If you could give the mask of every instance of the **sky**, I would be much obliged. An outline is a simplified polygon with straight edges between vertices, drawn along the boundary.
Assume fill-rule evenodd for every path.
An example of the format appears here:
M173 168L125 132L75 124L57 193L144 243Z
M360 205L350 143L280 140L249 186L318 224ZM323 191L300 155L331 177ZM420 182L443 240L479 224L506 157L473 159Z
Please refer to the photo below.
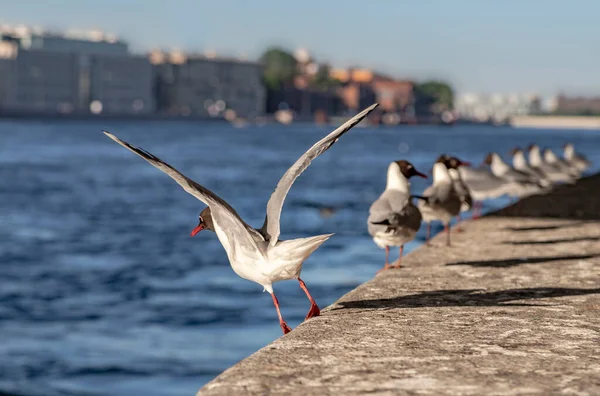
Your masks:
M295 1L273 0L100 0L20 0L2 3L0 23L35 25L58 29L98 29L117 34L130 43L133 50L140 52L155 48L201 51L212 50L227 56L245 55L255 59L269 46L276 45L291 49L307 48L316 60L330 63L334 67L369 67L398 78L421 80L433 78L448 80L458 92L495 93L529 92L550 95L561 93L581 95L600 95L600 0L590 0L309 0Z

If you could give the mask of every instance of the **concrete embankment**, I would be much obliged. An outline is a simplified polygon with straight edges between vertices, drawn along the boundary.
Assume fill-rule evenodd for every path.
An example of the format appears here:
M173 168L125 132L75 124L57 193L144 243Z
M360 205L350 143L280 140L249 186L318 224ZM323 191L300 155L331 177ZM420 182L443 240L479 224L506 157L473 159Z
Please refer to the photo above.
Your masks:
M384 272L344 296L317 317L302 324L286 335L230 368L201 389L197 395L297 394L302 395L399 394L448 395L514 395L535 394L600 395L600 174L581 180L576 186L564 186L547 195L531 197L479 220L465 222L462 233L453 233L453 247L445 247L443 234L434 238L430 247L423 246L406 256L401 269Z

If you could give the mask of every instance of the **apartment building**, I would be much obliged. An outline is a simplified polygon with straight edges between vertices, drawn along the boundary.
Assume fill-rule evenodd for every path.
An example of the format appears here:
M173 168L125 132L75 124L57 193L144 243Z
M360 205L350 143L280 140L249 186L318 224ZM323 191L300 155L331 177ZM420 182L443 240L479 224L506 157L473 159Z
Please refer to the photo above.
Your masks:
M258 115L264 113L266 91L262 84L262 65L258 63L236 59L229 59L200 56L159 56L155 54L150 57L156 60L156 81L158 109L163 113L176 115L215 116L226 110L232 110L238 116L245 117Z

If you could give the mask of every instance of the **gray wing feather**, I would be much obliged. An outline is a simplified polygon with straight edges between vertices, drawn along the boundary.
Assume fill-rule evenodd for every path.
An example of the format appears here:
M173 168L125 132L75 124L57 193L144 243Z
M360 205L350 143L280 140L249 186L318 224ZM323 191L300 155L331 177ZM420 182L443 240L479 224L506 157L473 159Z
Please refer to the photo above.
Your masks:
M108 132L102 131L111 139L127 149L138 155L155 167L159 169L168 175L178 183L184 190L204 203L211 208L211 214L215 220L221 227L229 238L237 237L239 242L251 244L258 248L252 235L258 234L245 223L237 213L229 204L214 193L206 188L190 179L168 164L152 154L138 147L133 146ZM239 234L232 235L233 230L237 229L241 231Z
M458 214L460 210L461 202L460 198L454 188L452 183L441 183L436 185L432 185L423 192L423 196L427 197L427 202L419 201L419 207L421 211L427 211L431 209L440 208L454 216Z
M525 172L510 168L505 174L501 175L501 177L507 180L522 183L536 183L536 182L535 178L531 175L526 173Z
M423 195L428 198L427 204L432 205L441 204L448 201L451 195L456 194L451 183L444 183L442 184L433 185L429 187L424 191Z
M494 175L490 172L484 169L475 169L462 167L458 169L463 182L467 187L469 189L475 191L490 191L502 188L506 185L506 181Z
M260 231L272 246L276 244L280 234L280 217L284 201L289 190L294 182L313 161L317 157L326 151L345 133L361 121L379 105L377 103L372 105L355 116L315 144L298 159L285 173L279 181L267 204L267 211L265 221Z
M368 222L379 222L389 218L392 214L401 212L410 201L406 195L399 192L391 191L385 191L377 200L372 203L369 210L369 215Z
M420 212L415 205L411 203L409 197L402 193L391 190L383 193L370 207L368 220L368 231L373 236L379 232L384 232L388 229L398 227L408 228L416 230L420 227L421 221L421 216ZM390 224L373 224L386 221L387 219Z
M463 204L470 208L472 205L472 198L466 186L463 181L459 179L460 180L455 180L453 186L460 199Z

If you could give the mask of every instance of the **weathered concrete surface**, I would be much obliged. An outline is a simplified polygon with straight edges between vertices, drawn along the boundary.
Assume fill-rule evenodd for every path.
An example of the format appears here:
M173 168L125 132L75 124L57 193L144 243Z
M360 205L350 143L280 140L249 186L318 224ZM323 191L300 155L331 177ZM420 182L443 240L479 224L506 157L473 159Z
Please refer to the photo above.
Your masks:
M386 271L347 294L323 312L323 316L306 321L291 332L226 371L200 390L198 395L296 394L302 395L405 394L434 395L526 395L533 394L600 395L600 220L588 221L569 203L576 219L562 219L490 216L463 224L465 232L453 235L454 247L445 248L443 234L434 238L432 247L423 246L405 258L402 269ZM562 199L577 199L588 209L598 205L586 201L599 200L600 176L582 181L591 189L582 195L579 186L560 190ZM559 208L555 193L544 198L536 197L518 204L518 211L508 213L526 215L529 205Z

